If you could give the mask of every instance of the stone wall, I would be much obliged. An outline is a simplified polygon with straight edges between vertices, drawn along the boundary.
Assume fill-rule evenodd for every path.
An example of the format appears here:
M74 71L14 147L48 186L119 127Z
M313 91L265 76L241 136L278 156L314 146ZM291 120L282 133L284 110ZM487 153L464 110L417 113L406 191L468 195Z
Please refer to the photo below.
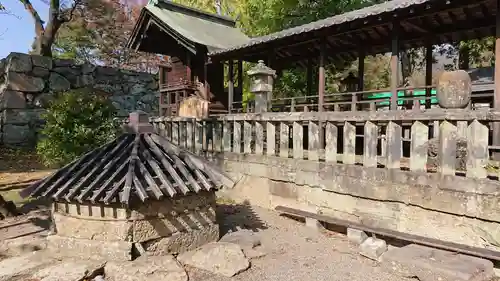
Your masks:
M126 117L130 111L140 109L154 116L158 111L158 83L156 75L93 65L89 64L77 65L73 60L63 60L18 53L11 53L7 58L0 60L0 144L9 145L32 145L36 142L37 132L43 123L41 116L49 102L56 94L63 93L68 90L86 87L93 87L97 91L108 94L120 117Z
M219 227L216 222L215 207L215 192L201 192L174 199L167 198L161 201L153 201L135 210L129 210L119 205L81 205L64 202L54 203L53 214L57 234L48 245L58 250L62 256L72 256L74 251L67 247L78 248L77 254L84 252L86 257L107 255L111 258L126 259L131 259L131 252L133 243L139 243L143 249L151 255L162 255L174 253L180 253L192 250L207 243L217 241L219 237ZM114 249L107 249L103 252L103 245L115 245Z
M246 155L233 153L225 153L215 158L219 165L232 175L237 183L233 189L224 191L225 195L237 201L249 200L251 204L271 209L279 205L322 214L367 225L473 246L495 249L500 249L500 218L498 214L500 183L489 180L470 179L462 177L394 170L302 160L290 159L271 156Z

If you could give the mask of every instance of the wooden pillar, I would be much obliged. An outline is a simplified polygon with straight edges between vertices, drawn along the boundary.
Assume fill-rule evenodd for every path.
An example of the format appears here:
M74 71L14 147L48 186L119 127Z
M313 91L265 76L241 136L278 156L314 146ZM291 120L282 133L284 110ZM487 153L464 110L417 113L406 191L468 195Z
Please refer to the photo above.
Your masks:
M228 80L229 78L228 85L228 112L231 113L233 108L234 92L234 65L233 60L229 60L228 73Z
M399 77L399 36L400 26L399 22L393 22L392 37L391 48L392 54L390 63L391 69L391 90L392 96L391 94L390 110L397 110L398 104L397 105L398 97Z
M426 95L425 108L430 110L431 106L432 88L428 87L432 85L432 78L433 72L432 74L433 54L433 45L429 39L426 44L426 48L425 59L426 63L425 80L425 85L427 86L426 91Z
M364 73L365 49L361 47L359 52L358 59L358 82L357 91L359 92L363 91L364 87ZM363 94L355 94L353 97L353 102L352 109L355 111L358 107L357 103L360 97L363 98Z
M238 60L238 67L237 65L238 73L237 79L239 90L240 88L240 93L243 93L243 64L242 60Z
M325 88L325 43L322 39L320 49L319 63L318 92L318 112L322 112L323 110Z
M499 110L500 108L500 14L498 11L496 14L496 29L495 52L494 80L494 94L493 101L494 109ZM496 146L500 145L500 122L493 122L493 128L492 145ZM494 149L492 154L494 161L500 161L500 151ZM497 0L497 11L500 7L500 0Z
M312 91L313 81L313 74L312 63L312 59L308 59L307 63L306 76L307 74L306 91L306 95L309 96L313 95L313 89Z

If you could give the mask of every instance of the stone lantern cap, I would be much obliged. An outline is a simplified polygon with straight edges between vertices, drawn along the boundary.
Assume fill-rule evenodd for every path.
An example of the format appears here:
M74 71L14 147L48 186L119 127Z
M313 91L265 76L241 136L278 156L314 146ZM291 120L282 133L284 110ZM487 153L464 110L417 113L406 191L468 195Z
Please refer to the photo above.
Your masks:
M275 77L276 75L276 71L272 69L265 65L263 60L259 60L258 63L258 64L248 71L247 72L248 75L252 77L253 76L261 75L264 76L270 76Z
M153 132L148 121L147 115L143 112L134 112L130 114L128 126L129 131L106 144L89 152L45 178L22 191L21 196L43 197L58 201L79 203L104 204L120 203L127 206L137 203L141 204L150 200L161 200L166 197L174 198L204 191L214 191L222 186L231 187L235 183L216 167L205 159L180 148L161 136Z
M273 88L273 79L276 75L276 71L268 67L264 64L263 60L259 60L257 65L248 71L247 74L252 78L250 90L251 92L256 93L272 92Z

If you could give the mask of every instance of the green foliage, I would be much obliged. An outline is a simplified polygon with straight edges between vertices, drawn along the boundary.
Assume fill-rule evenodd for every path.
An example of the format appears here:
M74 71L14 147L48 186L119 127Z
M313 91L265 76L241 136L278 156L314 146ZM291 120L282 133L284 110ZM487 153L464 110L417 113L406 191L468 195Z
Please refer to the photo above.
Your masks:
M84 89L80 90L73 90L60 95L54 100L43 117L46 123L42 131L42 137L37 146L37 152L41 157L44 164L48 166L59 166L70 162L86 152L102 145L112 140L117 135L117 127L114 121L115 113L115 109L106 97L99 96L90 89Z

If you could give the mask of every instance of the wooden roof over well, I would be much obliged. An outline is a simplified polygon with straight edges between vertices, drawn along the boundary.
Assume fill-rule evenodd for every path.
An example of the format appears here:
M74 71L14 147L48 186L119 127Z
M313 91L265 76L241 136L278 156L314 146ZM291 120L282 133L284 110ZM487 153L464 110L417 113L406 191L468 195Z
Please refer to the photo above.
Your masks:
M176 55L175 53L180 46L195 54L199 51L199 47L205 48L205 52L220 50L247 43L250 39L235 26L235 21L227 17L208 13L168 1L162 0L150 0L148 4L141 11L141 13L127 44L128 48L151 53L155 53L167 55Z
M364 47L366 55L389 52L391 47L391 42L394 26L399 26L400 44L401 48L410 48L424 46L428 40L434 44L447 43L490 36L495 34L495 16L497 12L496 0L393 0L303 25L287 29L261 37L254 38L243 44L222 50L214 51L208 54L215 60L240 59L248 61L255 61L273 56L277 62L298 62L310 59L317 59L321 41L325 42L325 50L330 60L351 60L359 56L360 47Z
M133 202L141 203L150 200L160 200L166 197L175 197L203 191L213 191L223 185L232 185L232 181L212 165L199 157L174 145L164 138L154 133L146 114L132 113L128 126L128 133L124 134L113 141L101 147L91 151L46 178L41 180L22 192L22 196L47 197L57 201L62 201L84 203L103 204L120 203L127 205Z

